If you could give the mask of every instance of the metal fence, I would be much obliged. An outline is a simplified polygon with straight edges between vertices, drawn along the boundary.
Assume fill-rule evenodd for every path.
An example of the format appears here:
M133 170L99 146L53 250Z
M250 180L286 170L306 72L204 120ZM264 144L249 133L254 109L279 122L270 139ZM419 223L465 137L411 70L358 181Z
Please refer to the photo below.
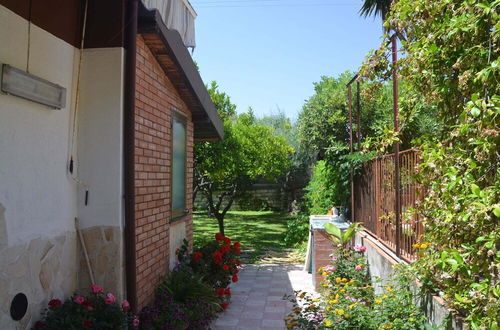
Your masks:
M360 175L354 179L354 212L355 220L362 223L364 227L380 240L386 246L402 258L411 262L416 258L412 247L418 240L423 231L423 227L419 215L412 211L415 207L417 202L423 197L423 190L415 181L416 168L419 162L419 154L414 150L407 150L399 153L400 177L400 186L399 197L401 204L400 230L396 229L395 203L397 199L395 189L395 158L393 154L380 157L363 164Z

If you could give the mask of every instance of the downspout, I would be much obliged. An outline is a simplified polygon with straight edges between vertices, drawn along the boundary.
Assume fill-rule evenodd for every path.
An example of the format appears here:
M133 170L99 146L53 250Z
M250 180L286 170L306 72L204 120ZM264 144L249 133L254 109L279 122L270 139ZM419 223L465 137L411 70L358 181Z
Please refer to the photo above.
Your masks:
M135 105L136 61L136 43L138 16L138 0L128 0L126 9L125 34L125 47L126 51L125 66L124 109L123 133L124 135L124 170L125 214L125 256L126 284L127 298L131 306L132 312L137 313L136 261L135 191L135 164L134 160L135 156Z

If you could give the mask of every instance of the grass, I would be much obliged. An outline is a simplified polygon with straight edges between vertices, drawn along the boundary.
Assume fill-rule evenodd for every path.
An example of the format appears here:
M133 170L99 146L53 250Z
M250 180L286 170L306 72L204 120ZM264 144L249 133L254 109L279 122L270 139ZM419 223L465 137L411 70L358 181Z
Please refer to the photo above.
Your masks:
M253 263L261 261L274 253L283 254L289 254L297 249L288 249L284 241L284 237L287 227L287 221L291 218L287 215L268 211L231 211L226 214L225 220L225 235L235 241L239 241L242 245L242 249L247 263ZM194 244L195 248L201 246L214 239L214 235L219 231L217 220L213 217L208 217L206 213L198 212L194 212Z

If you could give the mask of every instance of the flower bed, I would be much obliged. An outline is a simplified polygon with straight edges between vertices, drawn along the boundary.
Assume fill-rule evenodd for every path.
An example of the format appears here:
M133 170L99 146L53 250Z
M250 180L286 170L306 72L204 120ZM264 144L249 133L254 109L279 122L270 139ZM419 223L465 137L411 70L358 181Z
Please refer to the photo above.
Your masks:
M410 329L424 329L426 321L421 310L414 303L415 298L411 286L411 278L404 268L397 269L394 276L381 283L372 283L368 272L367 261L364 255L366 248L362 246L351 247L346 244L339 244L335 255L331 255L332 261L329 265L319 270L325 278L321 285L321 296L316 298L305 292L297 292L293 295L286 298L294 303L294 308L285 321L287 328L292 329ZM374 289L374 284L378 284L381 289L376 293Z
M169 275L164 278L157 290L155 302L152 306L144 308L140 315L142 329L206 329L219 313L228 307L231 295L230 282L238 282L238 274L240 265L239 256L241 252L239 242L233 242L228 238L217 232L214 240L193 253L188 253L188 242L184 241L183 245L177 252L178 260L176 266Z
M139 325L139 319L129 312L129 302L125 300L119 303L112 293L104 293L103 288L97 285L92 285L90 294L86 296L75 295L63 302L58 299L53 299L49 301L47 309L43 313L42 320L35 323L34 329L60 330L58 329L107 329L113 330L120 329L126 329L131 326L136 327Z

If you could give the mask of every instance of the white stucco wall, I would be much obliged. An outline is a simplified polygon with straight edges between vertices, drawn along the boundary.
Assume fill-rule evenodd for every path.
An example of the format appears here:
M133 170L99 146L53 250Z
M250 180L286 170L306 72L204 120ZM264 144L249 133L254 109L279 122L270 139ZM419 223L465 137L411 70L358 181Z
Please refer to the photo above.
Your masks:
M123 118L124 48L106 48L104 49L85 49L83 55L80 89L81 88L78 116L78 152L76 161L79 178L88 186L89 194L88 205L85 205L85 189L79 189L78 206L78 215L82 229L97 226L123 226L123 185L122 170L123 148Z
M79 52L72 46L35 26L31 25L29 72L67 88L67 104L62 110L54 110L38 104L12 96L0 94L0 203L4 209L4 216L7 245L14 245L40 237L53 237L64 232L74 230L74 219L77 214L76 199L77 187L67 174L68 154L70 135L74 81L73 78ZM0 63L5 63L26 70L28 42L28 25L27 21L0 5Z

